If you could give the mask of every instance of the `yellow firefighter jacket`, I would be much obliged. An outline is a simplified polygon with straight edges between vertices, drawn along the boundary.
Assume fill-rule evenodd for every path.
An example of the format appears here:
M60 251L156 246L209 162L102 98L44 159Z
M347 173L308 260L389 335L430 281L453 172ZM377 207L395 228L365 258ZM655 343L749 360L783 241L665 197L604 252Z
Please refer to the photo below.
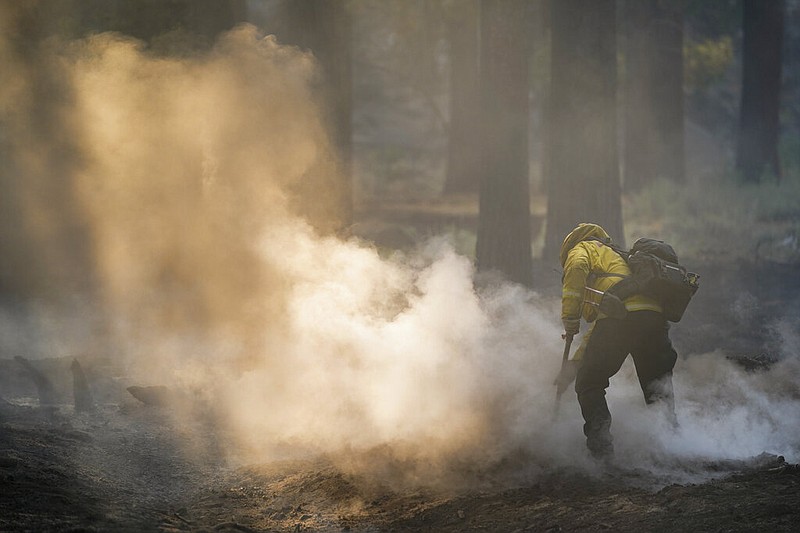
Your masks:
M582 223L565 238L560 251L560 259L564 273L562 288L562 317L571 319L583 317L588 323L606 317L596 309L602 296L587 289L587 287L604 292L631 273L626 261L615 251L601 242L586 239L609 239L608 235L602 227L594 224ZM654 300L642 295L634 295L623 301L628 312L644 310L663 312L659 304ZM572 358L577 361L582 360L594 327L592 323Z
M608 235L601 227L593 224L581 224L565 239L560 256L564 272L562 291L562 318L578 318L582 316L588 323L605 317L597 308L602 296L588 289L604 292L632 273L623 258L611 248L596 240L585 240L594 237L607 240ZM634 295L623 301L628 312L647 310L662 312L662 308L654 299L641 295Z

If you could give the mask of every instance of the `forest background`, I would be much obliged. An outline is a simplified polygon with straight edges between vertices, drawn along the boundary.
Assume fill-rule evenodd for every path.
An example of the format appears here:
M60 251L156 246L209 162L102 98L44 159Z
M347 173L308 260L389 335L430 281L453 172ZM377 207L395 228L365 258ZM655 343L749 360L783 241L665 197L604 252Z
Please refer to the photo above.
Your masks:
M763 253L791 261L796 254L800 149L800 4L796 1L581 1L481 2L469 0L300 2L262 1L49 1L26 2L8 52L27 64L27 76L36 89L26 105L36 120L28 134L44 138L60 135L51 127L69 95L42 55L43 43L113 31L142 39L149 54L174 57L203 54L221 33L244 21L316 55L320 68L317 86L340 171L310 218L321 230L360 235L388 248L408 248L434 234L450 233L459 252L475 258L480 270L498 270L511 280L535 287L532 260L543 260L551 269L560 240L577 222L591 220L604 225L620 244L648 234L673 242L683 254L706 260ZM85 246L87 239L63 199L55 206L39 191L52 226L44 230L25 220L18 177L23 168L12 145L19 136L7 119L3 159L1 292L12 296L58 291L78 281L86 265L47 271L42 253L80 257L57 248ZM75 161L68 142L57 138L42 164L39 190L59 190L45 183Z
M563 236L579 221L600 222L621 245L646 235L671 242L689 266L757 260L793 265L800 261L797 236L800 217L800 1L520 1L434 0L264 1L41 0L3 3L5 79L0 123L0 291L13 331L38 301L82 309L85 294L100 293L95 255L120 252L102 241L121 242L112 230L92 228L78 195L87 155L79 148L70 109L77 97L63 61L81 54L76 42L95 43L107 31L128 39L155 63L213 56L215 43L225 31L244 23L313 60L312 93L323 118L329 150L287 190L294 207L323 235L355 236L376 244L383 254L414 249L432 236L447 235L458 253L475 260L479 272L499 272L508 279L540 290L558 284L557 250ZM175 239L158 250L127 250L147 264L139 281L110 262L112 285L149 284L167 294L185 294L218 274L232 300L250 298L248 261L200 268L192 235L202 233L185 221L251 232L235 212L207 211L198 188L205 166L178 186L156 176L163 163L139 169L152 189L125 204L139 220L124 229L143 236L147 217L178 197L177 210L145 230ZM241 153L274 150L245 131L259 120L256 112L232 137ZM107 226L119 205L101 207L100 226ZM237 207L244 215L270 209L268 202ZM129 103L156 112L168 99ZM170 313L192 315L180 297ZM234 195L248 196L250 184L243 180ZM190 100L191 90L168 98ZM94 183L92 191L118 190ZM149 143L172 142L151 135ZM126 162L134 170L143 160Z

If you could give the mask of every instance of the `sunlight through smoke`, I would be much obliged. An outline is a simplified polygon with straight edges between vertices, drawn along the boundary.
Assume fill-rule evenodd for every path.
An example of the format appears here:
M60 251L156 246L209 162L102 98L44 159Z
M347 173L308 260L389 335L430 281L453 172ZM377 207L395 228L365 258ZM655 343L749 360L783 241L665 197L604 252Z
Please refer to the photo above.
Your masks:
M582 424L573 392L564 395L560 419L551 420L561 349L558 302L506 283L475 291L472 264L443 240L434 240L412 254L384 257L367 243L328 236L333 216L327 191L337 167L310 86L316 72L313 57L244 26L224 36L208 55L180 60L150 56L139 42L109 33L71 44L58 58L71 96L59 120L74 135L81 162L66 170L91 245L74 251L88 254L98 315L108 315L109 346L126 358L134 379L192 389L210 408L232 456L261 461L307 453L354 456L377 452L379 460L399 460L411 478L428 482L449 468L492 466L515 454L525 458L514 471L524 477L542 468L574 465L591 467L583 446ZM798 458L798 360L795 353L764 374L746 374L717 353L680 359L675 374L680 431L673 432L644 404L629 365L614 379L609 394L619 454L634 465L673 471L680 460L743 457L769 450ZM33 168L32 158L19 157L20 189ZM359 468L376 468L368 460ZM4 99L4 112L14 114Z

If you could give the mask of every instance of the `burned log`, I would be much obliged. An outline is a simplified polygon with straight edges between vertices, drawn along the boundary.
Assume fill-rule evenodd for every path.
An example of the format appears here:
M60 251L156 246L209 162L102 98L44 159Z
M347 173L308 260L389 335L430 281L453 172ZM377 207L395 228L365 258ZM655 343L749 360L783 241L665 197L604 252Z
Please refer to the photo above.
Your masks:
M87 379L81 365L77 359L74 359L70 367L73 375L73 388L75 412L80 413L93 411L95 407Z
M126 389L132 396L146 405L151 406L158 406L163 407L174 403L175 395L166 386L131 386Z

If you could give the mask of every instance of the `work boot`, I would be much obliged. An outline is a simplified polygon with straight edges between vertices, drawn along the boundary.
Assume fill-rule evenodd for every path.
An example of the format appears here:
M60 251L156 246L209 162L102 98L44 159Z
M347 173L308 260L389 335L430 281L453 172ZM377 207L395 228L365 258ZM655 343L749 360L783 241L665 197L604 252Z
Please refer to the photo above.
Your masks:
M645 402L649 407L659 409L673 430L679 430L679 425L675 409L675 403L671 375L669 374L648 384L643 390L645 394Z
M612 441L609 433L608 438L587 437L586 444L591 455L596 461L607 462L614 458L614 449Z
M613 438L610 432L611 419L596 419L585 423L584 428L584 432L586 436L586 444L589 451L593 458L604 462L612 459L614 455Z

